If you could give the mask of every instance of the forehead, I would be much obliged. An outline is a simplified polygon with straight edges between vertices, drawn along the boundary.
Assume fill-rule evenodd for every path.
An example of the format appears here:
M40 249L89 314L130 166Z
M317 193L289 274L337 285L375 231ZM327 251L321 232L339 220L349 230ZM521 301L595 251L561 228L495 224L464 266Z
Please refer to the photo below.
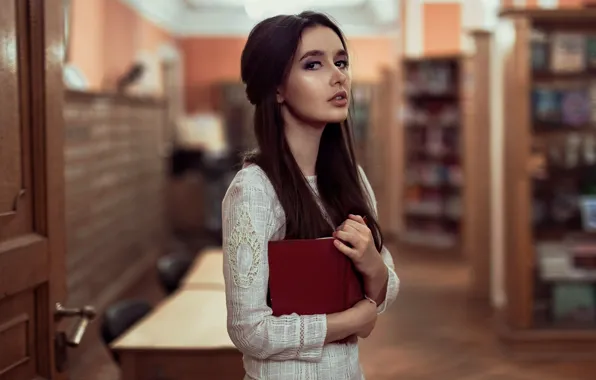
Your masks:
M298 47L298 53L305 53L309 51L316 50L331 54L335 54L339 51L344 49L340 38L333 30L327 27L319 26L305 29L302 34L300 43Z

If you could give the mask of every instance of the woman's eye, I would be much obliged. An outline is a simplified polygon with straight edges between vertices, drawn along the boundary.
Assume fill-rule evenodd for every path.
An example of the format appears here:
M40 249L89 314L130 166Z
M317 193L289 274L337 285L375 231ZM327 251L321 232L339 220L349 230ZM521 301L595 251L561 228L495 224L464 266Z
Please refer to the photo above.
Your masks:
M340 60L335 63L336 66L343 69L343 68L347 68L348 67L348 63L347 60Z
M319 62L310 62L305 64L305 69L310 70L314 70L320 67L321 65L321 63Z

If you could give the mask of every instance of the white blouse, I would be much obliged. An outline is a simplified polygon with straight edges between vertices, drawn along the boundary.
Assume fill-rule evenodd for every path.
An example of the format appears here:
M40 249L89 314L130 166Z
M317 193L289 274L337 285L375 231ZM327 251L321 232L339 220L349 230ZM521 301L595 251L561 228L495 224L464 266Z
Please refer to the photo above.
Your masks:
M268 241L283 239L285 234L285 214L272 185L263 170L256 165L250 165L239 171L233 180L223 200L223 233L224 271L226 295L228 332L231 339L242 353L246 375L245 380L363 380L364 376L360 367L357 343L324 345L327 327L325 315L290 315L275 317L267 304L268 274L267 245ZM382 251L382 257L389 270L388 286L385 301L378 306L378 313L382 313L396 298L399 286L399 280L394 270L393 260L385 246ZM376 214L376 200L364 172L360 170L361 178L370 196L370 200ZM317 192L315 177L306 177L313 191Z

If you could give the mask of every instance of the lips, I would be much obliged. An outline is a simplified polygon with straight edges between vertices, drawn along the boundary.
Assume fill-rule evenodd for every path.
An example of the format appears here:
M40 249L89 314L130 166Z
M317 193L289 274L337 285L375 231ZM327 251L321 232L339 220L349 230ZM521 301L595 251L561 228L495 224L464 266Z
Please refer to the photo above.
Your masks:
M344 100L347 99L348 95L346 91L344 90L343 90L336 92L328 101Z

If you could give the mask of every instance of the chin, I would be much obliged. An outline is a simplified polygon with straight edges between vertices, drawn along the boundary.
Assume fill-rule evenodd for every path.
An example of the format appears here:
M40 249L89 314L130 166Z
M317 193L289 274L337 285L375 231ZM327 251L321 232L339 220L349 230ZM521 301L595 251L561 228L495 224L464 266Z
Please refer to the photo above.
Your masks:
M327 123L341 123L345 121L348 117L348 110L347 108L344 110L339 110L329 113L326 118L325 117Z

